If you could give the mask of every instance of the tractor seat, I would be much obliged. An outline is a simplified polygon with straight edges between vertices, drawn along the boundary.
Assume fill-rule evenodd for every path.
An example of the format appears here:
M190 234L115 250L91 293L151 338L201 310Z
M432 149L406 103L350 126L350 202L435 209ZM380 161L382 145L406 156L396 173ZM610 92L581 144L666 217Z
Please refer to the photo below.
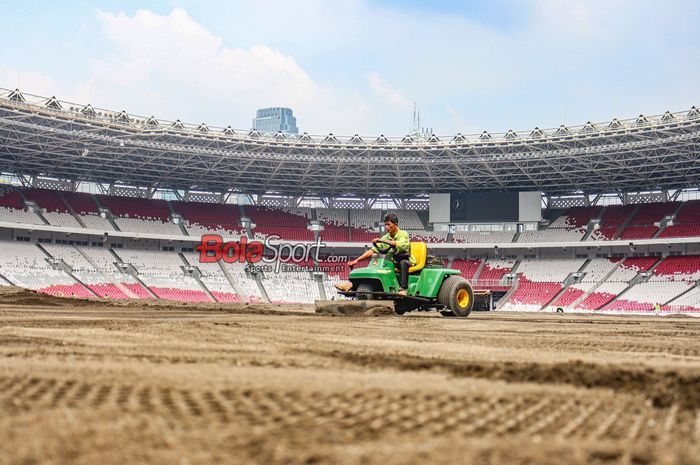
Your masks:
M427 247L426 243L422 242L410 242L411 249L410 247L411 255L416 259L416 264L409 268L409 273L413 273L421 271L424 267L426 263L427 255ZM398 272L398 268L394 269Z

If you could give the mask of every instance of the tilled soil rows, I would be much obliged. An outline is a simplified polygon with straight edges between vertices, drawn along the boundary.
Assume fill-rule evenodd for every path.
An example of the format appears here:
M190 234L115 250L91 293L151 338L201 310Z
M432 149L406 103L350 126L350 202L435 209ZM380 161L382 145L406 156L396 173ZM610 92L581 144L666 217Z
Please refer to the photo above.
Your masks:
M442 318L437 314L351 316L315 315L310 305L183 304L163 302L90 302L51 298L20 290L0 290L0 464L115 464L138 463L173 464L410 464L414 463L529 464L700 464L700 321L691 318L623 317L540 314L474 313L467 319Z

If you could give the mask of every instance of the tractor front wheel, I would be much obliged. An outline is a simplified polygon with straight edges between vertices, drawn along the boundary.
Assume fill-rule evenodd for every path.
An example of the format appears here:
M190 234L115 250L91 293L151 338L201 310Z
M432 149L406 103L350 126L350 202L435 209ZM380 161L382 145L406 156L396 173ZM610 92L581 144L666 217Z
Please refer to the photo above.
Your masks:
M460 276L450 276L444 280L438 293L438 302L446 308L441 312L444 315L449 312L454 316L461 317L467 317L470 313L474 304L474 296L472 288L469 282Z
M373 296L374 289L374 285L370 283L362 283L357 286L357 298L360 300L372 300Z

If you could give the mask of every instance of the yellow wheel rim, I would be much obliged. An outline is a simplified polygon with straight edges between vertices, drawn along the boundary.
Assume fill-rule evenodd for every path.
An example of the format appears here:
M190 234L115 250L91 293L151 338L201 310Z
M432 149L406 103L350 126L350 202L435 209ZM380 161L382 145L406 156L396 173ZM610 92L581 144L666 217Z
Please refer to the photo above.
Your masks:
M465 289L460 289L457 294L457 302L461 309L462 308L466 308L468 305L470 300L468 291Z

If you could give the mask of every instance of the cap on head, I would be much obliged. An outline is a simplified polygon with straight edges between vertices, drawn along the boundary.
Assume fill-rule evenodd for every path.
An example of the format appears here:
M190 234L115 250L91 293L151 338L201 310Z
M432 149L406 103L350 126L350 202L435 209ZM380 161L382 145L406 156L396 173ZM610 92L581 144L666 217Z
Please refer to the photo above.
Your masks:
M384 217L384 222L390 222L394 224L398 225L398 218L396 214L390 213Z

